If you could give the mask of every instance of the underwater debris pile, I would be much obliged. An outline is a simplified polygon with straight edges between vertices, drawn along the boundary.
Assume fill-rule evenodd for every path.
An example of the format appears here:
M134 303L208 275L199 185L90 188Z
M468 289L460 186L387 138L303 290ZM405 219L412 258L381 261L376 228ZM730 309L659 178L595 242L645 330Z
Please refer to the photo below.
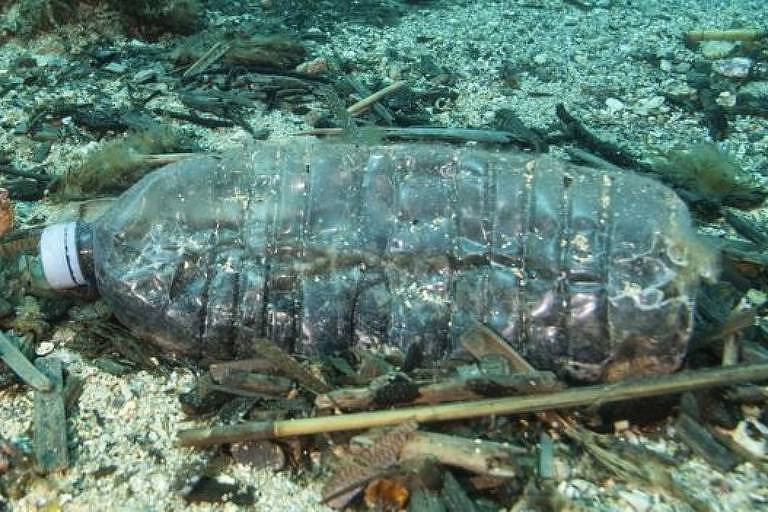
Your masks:
M78 0L16 0L0 2L0 30L6 34L28 37L45 30L49 30L90 14L95 5L104 5L123 16L126 28L130 31L135 31L146 36L155 36L168 32L183 34L191 33L201 28L202 7L197 0L139 0L127 2L112 0L93 0L82 2Z

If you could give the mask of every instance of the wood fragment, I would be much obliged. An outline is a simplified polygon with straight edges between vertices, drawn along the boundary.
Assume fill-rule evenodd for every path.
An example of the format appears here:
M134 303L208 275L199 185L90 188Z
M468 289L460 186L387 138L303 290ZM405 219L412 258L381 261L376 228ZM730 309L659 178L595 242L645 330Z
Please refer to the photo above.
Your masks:
M740 338L734 334L726 336L723 346L722 361L722 366L729 366L737 364L739 362L740 346Z
M733 386L726 391L726 397L728 401L735 402L741 404L760 404L768 402L768 387L764 386L751 385Z
M538 460L538 476L542 479L552 479L555 477L554 462L554 445L551 437L547 433L543 432L540 434Z
M288 354L279 348L276 344L269 340L256 336L251 329L241 328L241 334L248 335L248 339L243 341L243 345L248 347L254 354L258 354L272 363L274 369L281 372L315 394L327 393L331 390L330 386L313 375Z
M54 387L47 391L36 391L34 401L34 417L33 421L34 441L34 451L38 469L46 473L62 470L68 468L67 431L66 412L63 391L63 378L61 361L53 357L36 358L35 365L40 372L45 374Z
M768 247L768 235L762 225L748 219L745 214L734 208L723 208L722 213L725 220L742 236L750 240L759 246L764 247Z
M220 59L231 49L230 43L222 42L221 41L216 43L209 49L194 63L183 73L182 78L190 78L203 72L218 61Z
M417 488L413 493L409 501L408 512L446 512L447 509L443 499L439 496L422 488Z
M430 432L417 431L405 444L400 454L401 460L418 459L431 457L444 465L459 468L479 474L511 478L520 475L520 468L517 462L521 457L527 455L527 451L523 448L507 443L501 443L477 439L473 439Z
M588 130L584 124L567 111L563 104L556 104L556 114L562 124L563 132L571 139L584 148L595 153L604 159L622 168L631 168L648 172L650 167L640 162L626 150L614 144L601 139Z
M561 387L551 372L527 372L518 374L498 375L485 375L449 378L439 382L422 385L418 389L418 395L409 403L416 404L432 404L480 399L489 396L499 396L550 392ZM376 390L369 387L361 388L341 388L316 397L314 405L320 409L364 410L376 405Z
M471 418L494 415L507 415L575 407L585 405L602 404L660 395L672 394L742 382L768 380L768 364L757 364L713 368L682 372L672 375L569 389L560 392L529 396L500 398L448 404L346 414L334 416L285 420L273 422L256 422L183 430L178 433L178 442L185 446L203 446L248 440L269 439L319 433L361 429L396 424L409 420L421 423Z
M726 472L732 470L739 462L731 453L730 451L717 441L709 431L706 426L695 420L685 413L681 413L680 417L676 423L676 431L677 437L691 449L695 453L720 470Z
M768 363L768 348L753 341L745 340L742 343L742 356L745 362L753 364Z
M444 475L442 491L441 496L448 512L477 512L478 509L474 502L468 496L463 488L450 471L446 471Z
M28 385L38 391L48 391L52 389L54 385L49 378L38 370L27 358L11 340L6 334L0 331L0 357L12 371L16 374Z
M243 371L232 371L221 381L220 385L212 389L220 391L225 387L252 393L261 396L285 396L292 388L292 381L289 379L266 374Z
M367 387L362 388L342 388L319 395L315 398L315 406L322 410L334 409L336 408L344 410L359 410L367 408L373 404L375 391Z
M476 358L479 360L488 355L497 354L505 358L516 371L529 372L533 370L530 364L519 354L502 338L486 326L476 321L461 334L459 340L462 346Z
M209 365L209 372L213 380L220 384L230 373L240 371L247 371L263 373L274 372L275 370L274 365L266 359L260 358L252 358L248 359L218 362Z

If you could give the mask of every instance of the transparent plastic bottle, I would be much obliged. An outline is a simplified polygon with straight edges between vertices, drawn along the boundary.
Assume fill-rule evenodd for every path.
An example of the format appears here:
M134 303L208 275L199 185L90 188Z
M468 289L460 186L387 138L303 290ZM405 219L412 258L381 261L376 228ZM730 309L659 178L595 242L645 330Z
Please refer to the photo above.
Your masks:
M94 284L123 324L169 350L211 360L253 356L248 340L264 336L291 352L333 351L356 345L409 347L417 342L427 361L437 361L458 349L458 335L475 319L493 328L536 367L591 380L632 373L657 373L675 370L683 358L692 325L693 299L701 276L712 273L712 255L694 239L686 207L669 188L642 176L583 168L545 156L436 145L406 144L380 147L305 142L288 145L259 144L219 156L207 156L173 164L148 175L120 197L110 210L95 223L48 227L41 240L41 256L46 277L55 288Z

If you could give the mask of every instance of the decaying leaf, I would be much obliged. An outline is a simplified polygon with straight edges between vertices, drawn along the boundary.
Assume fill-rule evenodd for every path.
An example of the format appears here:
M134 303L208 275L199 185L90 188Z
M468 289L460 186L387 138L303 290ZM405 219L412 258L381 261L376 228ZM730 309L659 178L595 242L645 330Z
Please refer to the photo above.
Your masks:
M10 194L8 190L4 188L0 188L0 237L13 230L13 227L15 215L15 210L14 205L10 198Z
M334 508L341 508L347 505L362 489L364 485L373 479L381 476L397 465L399 458L400 451L418 427L416 422L410 421L393 428L376 439L371 447L362 449L355 453L349 452L339 455L339 459L334 465L335 469L323 489L323 502Z

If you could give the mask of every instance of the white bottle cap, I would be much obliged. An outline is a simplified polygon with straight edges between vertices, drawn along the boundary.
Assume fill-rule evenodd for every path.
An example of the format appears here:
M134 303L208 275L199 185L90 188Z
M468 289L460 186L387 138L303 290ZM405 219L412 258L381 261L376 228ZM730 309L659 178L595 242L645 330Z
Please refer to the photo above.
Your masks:
M71 223L55 224L44 229L40 239L39 252L45 277L50 286L55 289L65 289L87 284L81 270L76 239L76 222Z

